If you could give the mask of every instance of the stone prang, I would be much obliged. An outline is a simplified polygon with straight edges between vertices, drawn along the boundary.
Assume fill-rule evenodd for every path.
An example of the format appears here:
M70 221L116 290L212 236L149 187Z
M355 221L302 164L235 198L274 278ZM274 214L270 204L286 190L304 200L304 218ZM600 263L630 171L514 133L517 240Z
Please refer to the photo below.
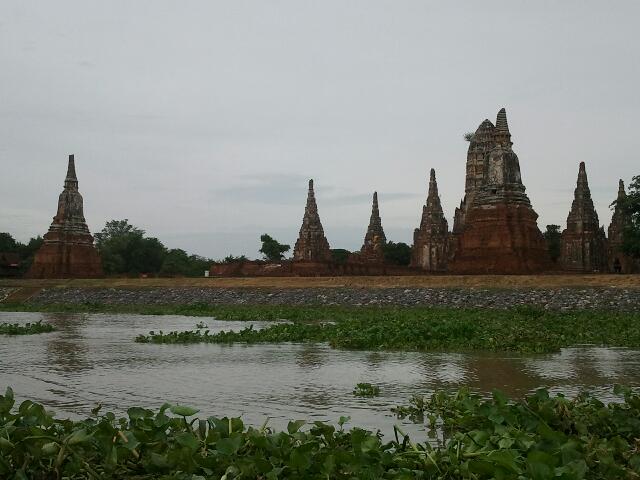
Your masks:
M571 208L567 218L567 228L562 232L560 261L564 270L580 273L603 272L607 269L606 246L606 238L604 230L599 224L599 219L592 200L586 172L585 163L580 162L577 183Z
M303 220L298 239L295 244L293 257L294 261L325 262L331 261L331 254L329 244L325 236L318 212L313 185L313 180L309 180L309 184L307 200Z
M438 191L435 170L431 168L428 193L426 204L423 207L422 215L419 228L414 230L414 241L410 266L419 268L431 272L443 272L447 270L447 266L449 243L448 223L444 215Z
M82 278L99 277L103 275L101 261L86 223L83 211L83 199L78 189L78 182L75 169L74 155L69 155L68 167L63 190L59 197L57 212L50 226L49 230L44 236L44 243L35 256L31 267L27 275L32 278Z
M519 274L540 272L551 268L544 238L537 225L537 215L533 209L522 182L518 157L513 150L505 109L501 109L498 114L495 128L488 120L482 122L471 140L467 158L467 171L465 197L456 213L452 246L453 259L450 263L450 271L457 273Z
M384 263L384 255L383 248L386 242L386 237L383 229L379 212L378 199L377 191L373 193L372 210L369 225L366 232L363 244L360 251L359 260L368 263Z

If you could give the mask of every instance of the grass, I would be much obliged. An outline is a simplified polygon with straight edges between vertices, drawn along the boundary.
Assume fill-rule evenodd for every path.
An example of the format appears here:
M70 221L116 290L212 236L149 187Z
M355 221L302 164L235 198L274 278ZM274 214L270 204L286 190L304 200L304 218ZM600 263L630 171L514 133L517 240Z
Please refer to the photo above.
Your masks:
M56 330L52 325L44 323L44 324L40 321L33 323L27 323L23 325L15 323L0 323L0 334L9 335L26 335L44 333L50 332Z
M265 424L259 428L245 426L240 418L217 417L197 418L198 408L166 404L156 411L137 406L129 407L127 416L117 419L112 413L100 414L97 406L91 418L79 421L55 419L42 405L26 400L16 408L12 389L8 388L5 395L0 395L0 477L10 479L163 479L186 480L311 479L362 480L385 479L474 479L478 480L559 479L569 480L639 478L640 397L629 390L613 390L624 397L621 402L606 405L586 394L569 401L561 395L552 397L543 389L520 401L511 401L497 391L491 399L484 399L462 390L454 394L439 392L406 410L417 409L435 431L434 441L414 442L396 426L392 440L384 442L382 434L357 427L346 428L349 419L343 416L336 426L318 421L290 420L286 430L276 432Z

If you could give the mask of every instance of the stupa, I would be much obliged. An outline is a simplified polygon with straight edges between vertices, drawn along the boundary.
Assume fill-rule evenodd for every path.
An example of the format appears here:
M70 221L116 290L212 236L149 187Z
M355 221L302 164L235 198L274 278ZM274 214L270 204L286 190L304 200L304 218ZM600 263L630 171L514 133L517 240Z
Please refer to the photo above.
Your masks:
M299 232L299 236L294 246L293 261L328 262L332 259L329 244L325 236L318 212L314 191L313 180L309 180L307 200L302 225Z

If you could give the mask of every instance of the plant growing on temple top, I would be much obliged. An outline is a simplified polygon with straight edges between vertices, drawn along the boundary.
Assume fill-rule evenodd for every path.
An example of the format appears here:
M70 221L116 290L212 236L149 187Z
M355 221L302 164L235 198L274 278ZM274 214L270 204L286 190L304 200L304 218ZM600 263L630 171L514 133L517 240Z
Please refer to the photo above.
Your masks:
M470 142L472 141L475 134L474 132L468 132L464 134L463 137L465 141Z
M281 244L276 240L269 235L265 233L260 238L262 245L259 252L263 254L265 260L275 262L282 260L284 257L284 253L290 250L290 245Z

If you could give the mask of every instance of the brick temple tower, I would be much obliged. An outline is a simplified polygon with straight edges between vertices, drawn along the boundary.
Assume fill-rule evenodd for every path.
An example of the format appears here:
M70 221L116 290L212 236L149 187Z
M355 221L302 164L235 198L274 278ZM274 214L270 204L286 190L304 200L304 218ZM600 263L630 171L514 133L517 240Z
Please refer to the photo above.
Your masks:
M373 193L372 210L369 225L365 236L363 245L359 253L358 260L369 263L384 263L384 256L383 247L386 242L386 237L383 229L379 212L377 191Z
M544 238L537 225L538 216L532 207L521 179L519 160L513 149L505 108L498 112L495 128L487 119L482 123L471 140L467 160L467 176L464 200L457 211L454 226L453 256L449 269L455 273L494 274L524 274L540 272L551 268Z
M606 239L604 230L599 224L599 219L592 200L586 172L585 163L580 162L577 183L571 208L567 218L567 228L562 232L560 260L563 270L579 273L604 272L607 268L606 249Z
M318 212L313 185L313 180L309 180L308 195L302 225L294 248L293 259L295 261L330 262L332 258L328 241L325 236Z
M44 236L44 243L35 255L33 263L26 276L33 278L84 278L99 277L103 275L101 259L94 245L93 238L90 233L83 212L83 199L78 189L78 182L75 169L74 155L69 155L68 167L63 190L59 197L57 213L52 222L48 231Z
M449 242L448 222L444 216L440 198L438 192L435 170L431 168L427 200L423 208L420 226L414 230L414 241L410 266L420 268L432 272L443 272L447 270Z

